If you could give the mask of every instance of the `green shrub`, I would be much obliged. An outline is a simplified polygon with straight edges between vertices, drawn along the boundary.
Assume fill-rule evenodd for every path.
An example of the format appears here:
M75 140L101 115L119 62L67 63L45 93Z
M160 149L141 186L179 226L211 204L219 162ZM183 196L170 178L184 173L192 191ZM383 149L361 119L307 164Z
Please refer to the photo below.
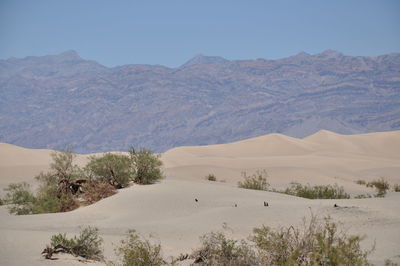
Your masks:
M277 191L282 193L300 197L311 199L349 199L350 195L344 192L344 188L337 185L338 184L332 185L322 185L316 186L304 185L297 183L291 183L291 186L285 190L281 191Z
M75 159L76 155L72 153L72 149L66 149L62 151L56 151L51 154L52 159L52 163L50 165L51 172L51 176L56 179L57 182L59 182L63 179L70 181L72 181L83 177L83 173L81 169L75 164L73 164L73 160Z
M21 183L14 183L10 184L4 189L7 193L4 199L5 204L11 205L8 208L10 213L13 213L19 215L33 214L33 207L37 200L33 193L31 192L29 183L23 182Z
M3 200L0 198L0 206L4 205L5 204Z
M106 182L117 188L127 187L132 178L133 174L130 157L125 155L121 155L108 153L100 157L91 157L90 162L86 165L85 169L88 173L90 177L92 177L96 180L102 182Z
M370 198L373 197L369 194L360 194L358 195L357 195L353 198L358 199Z
M149 240L139 237L135 230L129 230L126 235L125 239L121 240L120 245L116 249L116 254L120 257L122 261L122 265L127 266L141 266L148 265L154 266L165 265L166 263L162 257L161 252L161 244L152 244Z
M366 181L364 180L356 180L355 183L361 185L366 185Z
M255 174L248 176L245 171L244 173L243 171L242 176L244 180L243 182L238 182L238 187L247 189L260 190L268 190L269 185L270 185L267 181L268 175L266 171L265 170L259 171L261 170L257 170Z
M163 178L163 175L161 171L162 162L159 155L155 155L151 150L145 148L141 148L137 153L133 148L130 151L130 155L132 163L133 169L133 181L138 184L151 184Z
M214 174L210 174L206 176L206 179L209 181L217 181L217 180Z
M199 263L202 265L218 265L235 266L256 265L260 265L258 257L256 253L246 241L242 240L241 241L228 238L223 233L219 232L212 232L201 237L201 247L194 251L191 256L195 261L195 263Z
M102 238L98 236L98 229L89 226L83 229L80 233L78 237L74 236L73 238L67 238L65 234L61 234L53 235L51 238L50 246L47 246L45 250L41 253L48 259L51 259L54 253L68 253L73 255L82 257L86 259L97 260L102 260L103 258L102 244L103 242Z
M394 192L400 192L400 185L398 184L394 184L393 187Z
M377 191L376 197L384 197L389 189L390 187L389 183L385 180L383 179L385 178L380 178L379 180L375 180L367 184L367 187L375 187L375 188Z
M315 216L313 216L308 224L305 221L303 229L291 227L274 230L266 226L254 229L254 233L251 238L259 252L263 265L373 265L368 262L367 257L372 251L363 251L359 245L363 238L359 236L349 236L342 232L339 232L337 226L329 217L324 219L324 222L318 222Z

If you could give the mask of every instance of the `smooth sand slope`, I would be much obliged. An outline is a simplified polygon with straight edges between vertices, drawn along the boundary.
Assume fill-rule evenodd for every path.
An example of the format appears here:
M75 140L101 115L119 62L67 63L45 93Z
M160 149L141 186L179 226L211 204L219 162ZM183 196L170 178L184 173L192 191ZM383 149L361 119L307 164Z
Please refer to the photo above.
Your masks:
M353 183L357 179L369 180L383 175L392 183L400 183L400 131L347 136L324 131L303 139L297 139L275 134L228 144L199 147L182 147L173 149L163 154L167 178L158 184L146 186L135 185L95 204L66 213L20 216L9 215L5 206L0 207L0 265L68 265L81 263L68 257L55 261L45 261L39 254L48 242L51 235L60 232L75 234L79 232L79 226L91 225L98 227L105 241L105 254L112 259L114 246L128 229L135 229L146 237L150 234L163 245L165 257L189 252L199 244L199 236L212 230L219 230L225 222L229 228L228 233L238 237L249 236L253 227L263 224L274 227L285 225L300 224L302 217L309 217L311 211L321 217L330 215L351 233L364 234L368 237L362 244L368 248L376 241L376 250L370 257L375 264L382 264L384 259L400 255L400 193L391 192L384 198L340 200L309 200L276 193L241 189L235 187L242 170L250 173L257 169L265 169L269 172L271 185L280 187L291 181L314 184L338 183L353 193L364 193L368 191L365 187ZM49 150L29 150L6 144L0 144L0 184L24 180L29 182L35 174L47 168L50 161ZM224 179L226 183L205 181L204 176L213 172L219 180ZM82 155L79 159L82 163L87 159ZM264 201L269 202L269 207L262 206ZM342 207L333 208L335 203Z
M245 171L250 174L259 169L266 169L269 174L271 184L276 186L285 185L293 181L314 184L328 184L337 183L346 187L349 192L356 193L366 190L353 182L359 178L368 181L384 176L389 182L397 182L400 177L400 131L375 133L358 135L341 135L327 131L320 131L315 134L303 139L297 139L277 134L273 134L228 144L190 147L180 147L170 150L163 154L163 160L165 164L167 174L180 179L200 180L210 173L215 174L218 179L235 185L241 178L241 172Z

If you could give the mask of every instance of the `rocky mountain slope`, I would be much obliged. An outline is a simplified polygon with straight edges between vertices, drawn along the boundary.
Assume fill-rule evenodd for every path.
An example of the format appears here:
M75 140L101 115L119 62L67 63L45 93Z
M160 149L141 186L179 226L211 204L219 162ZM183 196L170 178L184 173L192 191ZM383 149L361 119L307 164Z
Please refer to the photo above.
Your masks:
M400 129L400 54L391 54L374 57L353 57L329 50L316 55L302 54L278 60L251 60L229 61L220 57L197 56L178 68L170 68L158 65L130 65L108 68L93 61L83 60L75 51L68 51L57 55L0 60L0 141L32 148L46 148L59 149L69 145L77 152L95 152L128 149L131 145L149 147L157 151L163 151L174 146L224 143L276 132L301 138L322 128L344 134L396 130Z

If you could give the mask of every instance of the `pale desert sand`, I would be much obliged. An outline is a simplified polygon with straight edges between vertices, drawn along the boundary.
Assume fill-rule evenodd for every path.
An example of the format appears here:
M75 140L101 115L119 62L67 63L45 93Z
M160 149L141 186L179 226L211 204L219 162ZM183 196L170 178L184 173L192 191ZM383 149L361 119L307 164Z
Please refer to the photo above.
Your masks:
M128 229L135 229L144 236L151 235L153 240L162 244L165 257L187 253L199 245L199 236L210 231L221 230L225 223L228 227L227 232L235 237L247 237L255 226L266 225L273 227L292 225L300 225L303 217L309 218L311 212L321 217L329 215L351 234L361 234L367 237L362 243L364 248L370 248L376 241L376 251L370 255L371 262L380 265L387 258L399 261L393 256L400 255L400 193L391 192L384 198L337 200L310 200L277 193L240 189L235 186L241 178L241 172L253 173L257 169L268 170L270 183L276 187L283 187L292 181L314 184L339 184L352 194L374 193L365 187L354 183L358 178L368 181L384 176L391 184L400 183L400 131L347 136L325 131L321 131L303 140L274 134L229 144L195 147L179 147L166 152L162 157L167 178L159 183L146 186L134 186L121 190L116 195L89 206L66 213L18 216L8 214L5 206L0 207L0 265L81 265L79 261L67 256L55 261L44 260L40 254L53 233L64 232L71 236L79 232L79 226L89 225L98 227L105 241L105 255L113 259L113 249ZM5 187L9 182L33 181L33 176L48 168L51 151L26 149L7 144L0 144L0 186ZM204 179L209 172L215 174L218 179L226 182L211 182ZM83 165L88 157L84 155L78 155L78 164ZM269 203L269 207L262 206L264 201ZM334 208L335 203L341 207Z

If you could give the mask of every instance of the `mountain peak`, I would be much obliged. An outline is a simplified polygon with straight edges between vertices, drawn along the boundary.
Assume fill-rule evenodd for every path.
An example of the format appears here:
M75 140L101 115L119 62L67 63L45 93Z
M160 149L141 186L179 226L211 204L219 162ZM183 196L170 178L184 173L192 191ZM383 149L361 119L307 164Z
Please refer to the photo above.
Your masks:
M337 51L330 49L328 49L326 50L321 53L317 54L317 56L319 56L329 58L339 57L343 56L343 54Z
M59 54L55 55L57 57L61 59L70 60L80 60L82 59L79 55L75 50L68 50L66 51L65 51Z
M192 65L203 64L218 63L227 62L230 61L222 57L216 56L206 56L200 53L199 53L182 65L181 67L187 67Z

